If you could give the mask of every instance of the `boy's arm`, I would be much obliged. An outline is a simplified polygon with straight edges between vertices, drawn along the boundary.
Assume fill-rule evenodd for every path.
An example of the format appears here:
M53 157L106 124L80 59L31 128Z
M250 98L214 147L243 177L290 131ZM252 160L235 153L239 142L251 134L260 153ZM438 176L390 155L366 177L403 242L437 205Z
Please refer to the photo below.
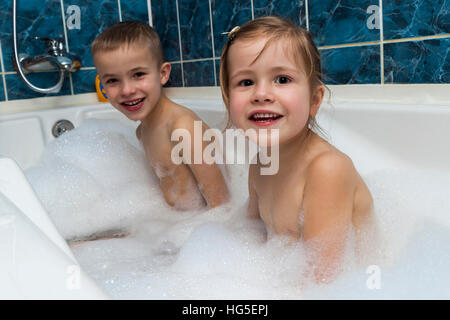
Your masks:
M228 188L222 173L217 164L208 164L203 161L203 152L208 143L203 141L203 132L209 127L202 122L202 130L201 137L197 137L202 141L197 141L197 143L202 143L202 153L201 158L202 160L200 164L194 164L194 151L195 153L194 144L195 144L194 137L194 118L188 117L184 117L176 121L174 129L185 129L190 132L191 140L191 161L187 164L191 170L196 180L198 186L203 196L209 207L213 208L222 204L223 204L229 200L229 193Z
M305 210L304 223L302 233L305 244L312 254L311 263L314 277L317 282L330 282L339 272L340 265L348 240L349 233L351 229L354 195L356 187L355 170L350 159L344 155L327 153L312 161L308 170L304 194L304 201L303 205Z

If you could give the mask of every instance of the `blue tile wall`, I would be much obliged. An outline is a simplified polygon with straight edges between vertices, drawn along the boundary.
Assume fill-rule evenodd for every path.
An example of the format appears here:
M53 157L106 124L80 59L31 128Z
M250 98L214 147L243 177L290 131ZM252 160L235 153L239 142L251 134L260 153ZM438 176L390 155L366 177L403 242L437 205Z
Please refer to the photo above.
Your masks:
M318 0L309 2L309 22L310 30L315 36L315 42L319 46L343 44L372 41L380 40L380 30L376 28L370 29L367 26L367 20L369 17L366 10L372 5L378 4L378 0L361 0L357 1L351 0Z
M323 81L328 84L334 85L343 83L359 84L376 83L380 83L381 78L380 63L380 46L362 46L360 47L348 47L322 50L321 54L323 74Z
M385 58L384 74L385 78L385 83L450 83L450 38L445 39L438 39L434 40L386 44L384 48Z
M3 79L4 78L0 79L0 102L3 101L5 101L4 86Z
M176 0L151 0L151 6L153 21L153 26L158 33L164 50L164 56L167 61L178 61L181 59L180 54L180 42L178 25L177 20L177 5Z
M172 72L166 87L215 86L219 84L219 59L226 37L223 33L254 18L267 15L285 16L312 33L321 54L325 83L330 84L449 83L450 82L450 0L382 0L382 12L380 12L380 0L154 0L17 0L18 9L17 22L19 51L28 54L40 54L45 52L45 45L32 37L47 36L62 39L70 51L80 56L82 63L81 70L68 76L59 95L83 94L95 91L94 81L96 73L89 50L91 41L103 30L117 21L136 20L152 24L160 36L166 60L172 63ZM13 67L12 32L12 0L0 0L0 39L2 46L1 62L4 68L0 71L0 101L34 98L44 96L28 89L18 77ZM36 84L48 85L57 81L57 74L53 73L29 74L30 80Z
M255 18L263 16L273 15L278 16L283 16L291 20L301 27L306 28L306 11L305 0L293 0L289 1L281 0L253 0L254 8L254 16Z
M383 15L384 35L384 39L398 39L411 37L435 35L449 33L450 31L450 0L403 0L401 1L384 1Z

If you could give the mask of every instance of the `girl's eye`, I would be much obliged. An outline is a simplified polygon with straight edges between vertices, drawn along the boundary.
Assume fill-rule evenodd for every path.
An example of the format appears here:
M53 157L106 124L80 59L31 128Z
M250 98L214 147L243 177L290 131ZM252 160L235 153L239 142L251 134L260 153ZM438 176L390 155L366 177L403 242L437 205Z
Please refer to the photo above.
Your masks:
M137 72L136 74L135 72L135 77L139 78L145 75L145 73L143 72Z
M278 84L286 84L290 82L291 80L291 79L285 76L280 76L276 78L275 81Z
M253 81L249 80L250 79L246 79L244 80L243 80L239 82L239 86L249 86L253 85Z

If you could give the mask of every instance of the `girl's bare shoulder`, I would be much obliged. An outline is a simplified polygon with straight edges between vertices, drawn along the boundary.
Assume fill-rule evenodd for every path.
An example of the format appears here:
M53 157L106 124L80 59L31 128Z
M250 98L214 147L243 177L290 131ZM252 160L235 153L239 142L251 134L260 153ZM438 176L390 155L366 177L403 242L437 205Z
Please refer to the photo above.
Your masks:
M308 166L307 171L308 177L318 179L325 179L329 180L334 179L347 180L350 178L356 178L357 173L352 160L350 157L336 148L328 144L328 146L326 146L312 158Z

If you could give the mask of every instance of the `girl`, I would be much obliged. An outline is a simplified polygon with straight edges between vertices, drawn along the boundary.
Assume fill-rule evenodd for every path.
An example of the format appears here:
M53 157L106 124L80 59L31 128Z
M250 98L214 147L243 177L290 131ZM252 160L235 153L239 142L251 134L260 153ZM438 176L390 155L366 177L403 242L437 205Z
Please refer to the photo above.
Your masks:
M282 18L274 17L262 17L235 28L230 32L222 53L220 72L222 95L232 123L243 130L252 129L278 130L279 141L269 141L269 145L279 144L279 171L273 175L262 175L260 162L250 165L248 182L249 192L249 216L263 219L269 236L273 234L284 235L297 239L302 239L313 254L311 260L314 278L321 282L329 282L336 274L351 232L355 229L357 237L370 221L372 213L372 198L369 190L355 169L350 158L338 150L314 132L316 116L324 95L324 86L322 82L320 56L309 32Z

